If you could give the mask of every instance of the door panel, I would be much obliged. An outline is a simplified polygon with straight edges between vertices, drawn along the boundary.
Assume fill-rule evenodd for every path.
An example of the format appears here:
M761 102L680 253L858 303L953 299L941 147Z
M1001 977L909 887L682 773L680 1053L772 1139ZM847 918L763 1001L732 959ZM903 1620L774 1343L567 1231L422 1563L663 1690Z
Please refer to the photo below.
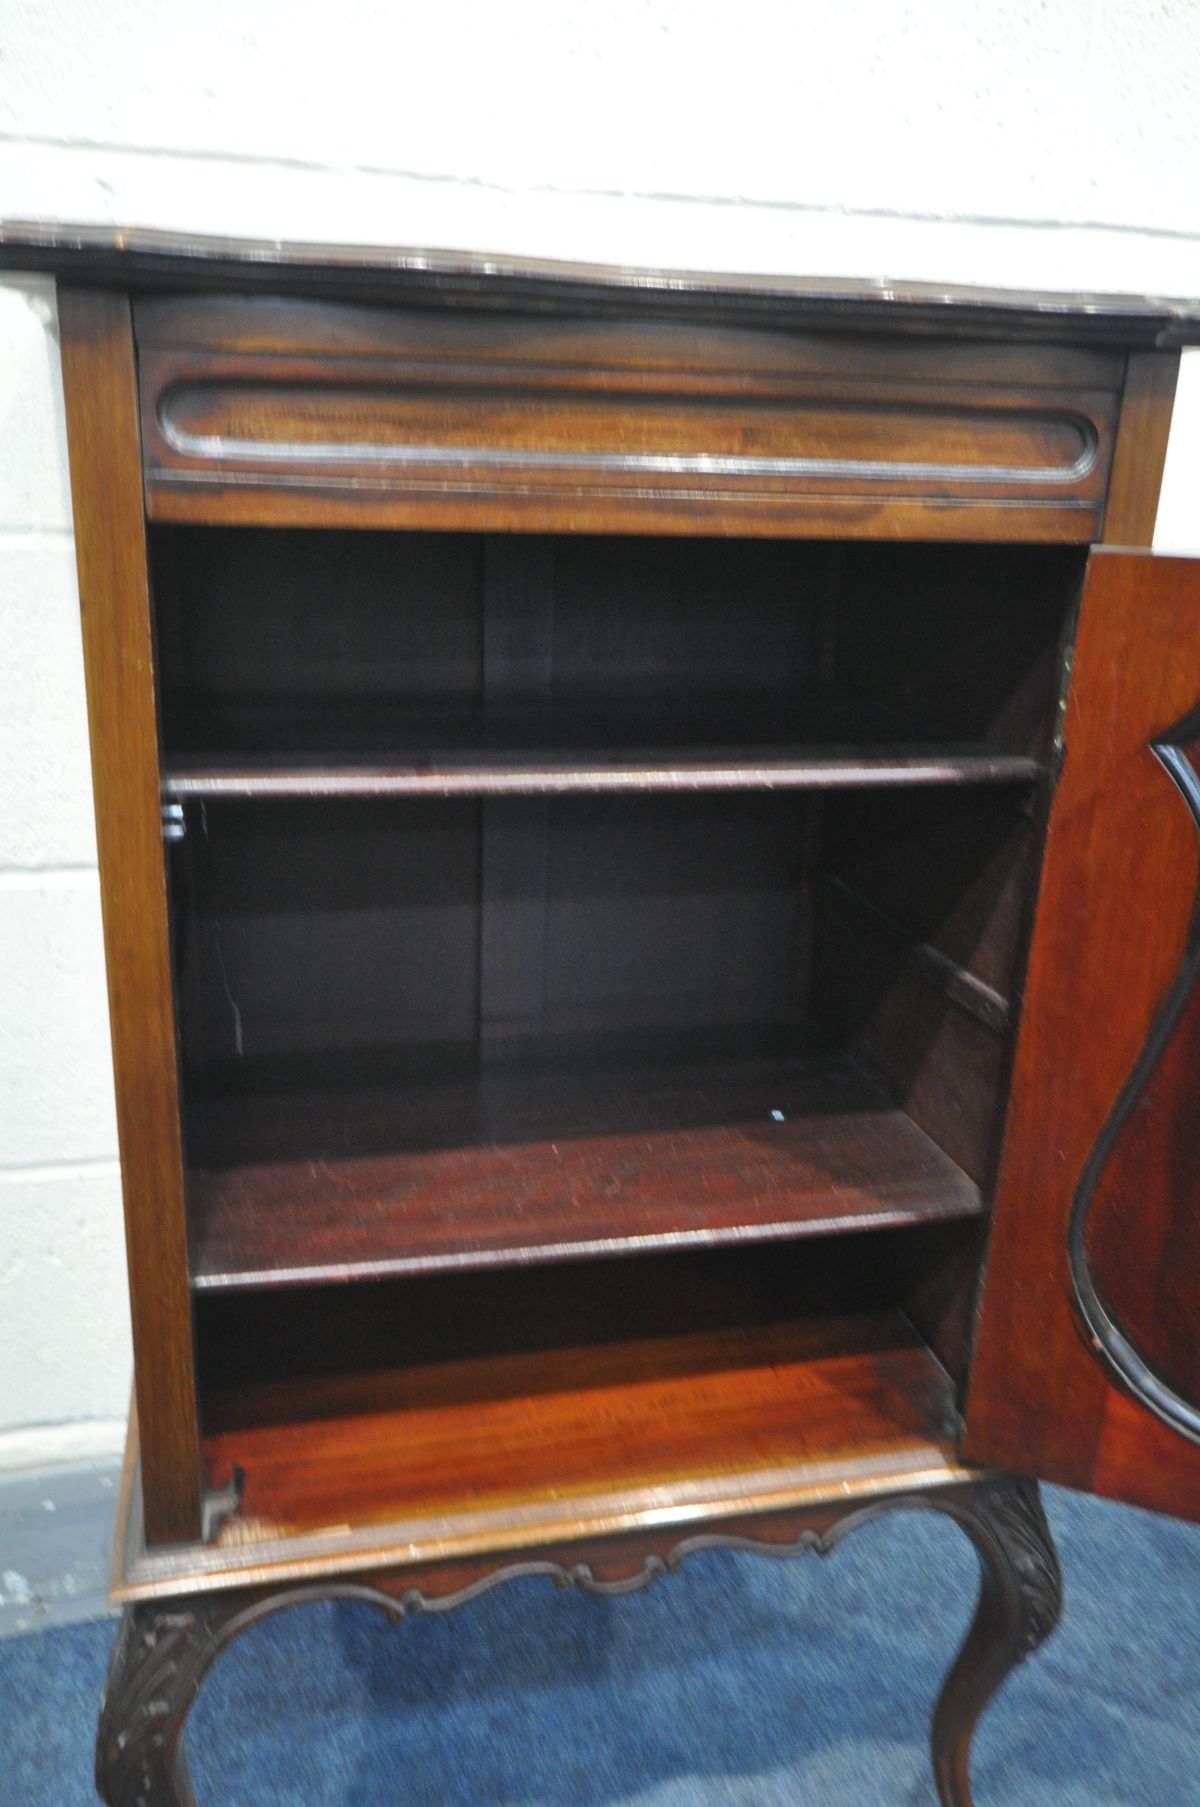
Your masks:
M1200 1517L1200 562L1102 550L1088 564L1065 726L1066 753L1050 819L966 1416L966 1455L1153 1507Z
M1135 1066L1100 1137L1074 1198L1068 1248L1072 1277L1082 1314L1111 1364L1137 1398L1193 1439L1200 1440L1200 1147L1196 1122L1200 1091L1200 917L1194 912L1185 956ZM1200 833L1200 719L1193 719L1177 734L1155 743L1155 751L1176 782Z

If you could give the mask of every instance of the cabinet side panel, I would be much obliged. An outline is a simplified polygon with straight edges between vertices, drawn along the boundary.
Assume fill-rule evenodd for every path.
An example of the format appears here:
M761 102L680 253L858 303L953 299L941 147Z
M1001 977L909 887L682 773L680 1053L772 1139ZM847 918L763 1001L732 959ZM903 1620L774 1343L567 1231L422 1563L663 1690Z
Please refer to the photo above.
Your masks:
M1179 351L1134 351L1129 356L1113 454L1101 538L1106 544L1149 548L1153 540L1180 362Z
M1200 1443L1187 1428L1195 1355L1180 1339L1164 1356L1174 1296L1196 1282L1194 1216L1200 1141L1194 1081L1171 1063L1189 1048L1167 1031L1190 1020L1179 1011L1193 999L1200 851L1196 814L1172 769L1171 750L1194 757L1200 695L1200 562L1101 550L1088 566L1065 730L1066 754L1051 813L966 1417L966 1455L1164 1511L1200 1517ZM1162 1381L1146 1385L1125 1356L1138 1342ZM1174 1389L1174 1418L1161 1409L1165 1386ZM1120 1335L1106 1335L1102 1319L1110 1314Z
M94 784L118 1125L124 1193L147 1538L152 1544L189 1540L200 1535L200 1476L166 888L159 797L159 763L134 351L129 301L116 293L63 290L59 310Z

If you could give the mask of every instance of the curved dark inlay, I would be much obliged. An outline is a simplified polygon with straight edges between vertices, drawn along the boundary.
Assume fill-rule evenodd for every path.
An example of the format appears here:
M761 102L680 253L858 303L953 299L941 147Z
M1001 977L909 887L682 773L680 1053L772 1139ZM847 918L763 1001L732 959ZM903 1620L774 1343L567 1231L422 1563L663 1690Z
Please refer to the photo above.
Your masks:
M1200 1085L1193 1056L1200 1048L1200 902L1198 892L1182 962L1084 1170L1074 1198L1068 1234L1068 1259L1078 1304L1100 1356L1137 1399L1182 1435L1200 1443L1200 1401L1182 1389L1200 1392ZM1198 708L1151 747L1178 789L1200 833L1200 712ZM1143 1239L1140 1245L1130 1242L1131 1230Z

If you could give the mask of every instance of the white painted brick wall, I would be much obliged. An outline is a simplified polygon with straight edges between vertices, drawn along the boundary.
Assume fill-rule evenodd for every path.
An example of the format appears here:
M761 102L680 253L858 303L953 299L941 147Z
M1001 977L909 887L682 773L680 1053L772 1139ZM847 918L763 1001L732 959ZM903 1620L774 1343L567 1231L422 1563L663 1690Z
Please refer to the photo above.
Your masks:
M93 1419L112 1426L127 1405L129 1351L125 1315L116 1307L125 1285L124 1253L114 1226L120 1223L120 1181L116 1164L37 1169L8 1179L4 1189L5 1287L18 1294L26 1292L41 1302L51 1321L39 1330L34 1345L38 1360L30 1361L30 1317L19 1311L0 1311L0 1373L21 1375L21 1398L27 1420L46 1423Z
M779 0L530 0L505 8L480 0L420 8L346 0L334 11L277 0L0 0L0 216L120 222L265 236L456 246L609 261L1200 295L1200 5L1190 0L964 0L952 7L893 0L782 5ZM0 284L0 1464L114 1443L129 1380L119 1210L62 414L50 286L33 280ZM1164 546L1200 549L1200 352L1186 360L1157 536Z
M0 821L0 871L95 867L96 855L86 721L81 709L83 677L74 550L69 532L60 527L50 533L33 527L25 531L0 529L4 579L0 602L0 631L4 650L0 665L0 771L22 781L5 785ZM26 438L26 428L9 426L12 445ZM0 318L9 297L0 288ZM19 423L19 412L5 417Z
M116 1446L129 1391L129 1343L123 1283L124 1261L77 598L52 284L34 279L0 285L0 1466L111 1451Z

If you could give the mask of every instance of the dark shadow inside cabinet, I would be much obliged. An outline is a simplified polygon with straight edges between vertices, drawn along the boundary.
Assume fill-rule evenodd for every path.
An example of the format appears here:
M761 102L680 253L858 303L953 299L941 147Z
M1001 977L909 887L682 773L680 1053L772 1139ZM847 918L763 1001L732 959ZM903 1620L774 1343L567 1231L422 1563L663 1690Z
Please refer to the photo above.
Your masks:
M299 1414L340 1426L329 1461L345 1461L349 1425L404 1415L408 1432L437 1420L430 1473L480 1411L520 1397L545 1441L579 1452L588 1439L545 1405L586 1381L613 1403L636 1478L676 1459L698 1423L697 1375L744 1377L733 1420L713 1406L712 1435L765 1457L781 1373L888 1424L941 1437L966 1360L970 1304L1002 1118L1066 644L1082 569L1077 550L1035 547L156 528L151 533L165 793L183 819L170 859L197 1348L211 1477L256 1448L262 1517L305 1516L270 1493L269 1426ZM421 1491L397 1454L378 1508ZM632 1375L666 1389L645 1422L636 1418Z

